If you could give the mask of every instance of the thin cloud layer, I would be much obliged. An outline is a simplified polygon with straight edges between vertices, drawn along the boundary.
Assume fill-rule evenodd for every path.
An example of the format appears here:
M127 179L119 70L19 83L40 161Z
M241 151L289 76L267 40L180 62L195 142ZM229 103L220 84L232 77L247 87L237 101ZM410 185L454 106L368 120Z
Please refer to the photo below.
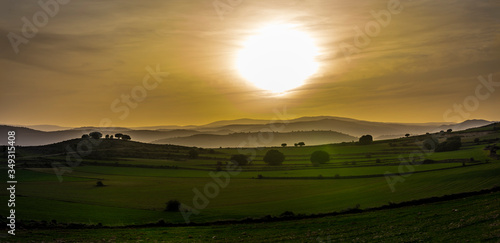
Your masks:
M59 11L25 44L19 45L19 53L15 53L7 36L11 32L22 35L22 16L30 19L42 8L34 1L5 1L1 3L0 31L1 103L10 105L3 106L1 123L14 124L54 124L70 126L97 125L102 118L110 118L118 126L138 126L168 124L200 124L218 120L246 117L270 119L274 116L273 109L287 107L290 114L297 116L324 115L344 116L367 120L413 122L442 121L444 112L474 93L479 82L477 76L493 74L493 80L499 82L500 50L499 20L500 4L496 1L401 1L402 8L399 14L392 14L390 22L371 38L369 44L358 49L360 53L346 54L345 44L356 47L356 26L365 31L366 24L376 21L371 12L379 13L387 9L387 0L349 2L345 1L308 0L286 1L244 1L225 13L222 22L211 1L87 1L73 0L60 7ZM240 77L234 66L235 55L242 45L243 41L264 25L276 22L296 24L314 38L322 54L317 58L322 68L305 85L282 96L277 96L258 90ZM146 99L137 105L123 121L111 108L112 102L141 84L148 66L154 67L158 64L169 76L157 88L148 91ZM496 106L500 101L499 95L494 92L468 118L500 119Z

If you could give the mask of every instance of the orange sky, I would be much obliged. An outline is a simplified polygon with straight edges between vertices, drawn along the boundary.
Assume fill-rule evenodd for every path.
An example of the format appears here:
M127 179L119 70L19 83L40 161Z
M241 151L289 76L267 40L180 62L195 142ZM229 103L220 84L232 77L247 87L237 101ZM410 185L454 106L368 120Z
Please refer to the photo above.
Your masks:
M496 1L406 1L370 0L362 1L304 0L242 1L229 9L220 18L210 0L97 1L59 0L58 9L52 8L47 22L40 25L36 34L29 38L22 37L23 17L30 21L44 9L34 1L1 1L0 6L0 71L0 124L50 124L66 126L97 126L102 119L108 119L118 126L180 125L203 124L218 120L244 118L274 119L277 115L272 111L287 109L289 119L304 116L329 115L376 121L406 122L455 121L477 118L500 121L498 109L500 102L500 3ZM254 34L255 30L273 22L290 23L298 26L316 40L320 53L317 59L321 68L304 85L281 96L273 95L258 89L240 77L234 66L235 56L245 39ZM380 28L364 46L355 44L356 28L366 32L365 27L376 22ZM388 2L400 7L384 27L372 16L388 9ZM147 67L164 71L161 84L153 76L143 83L148 74ZM487 80L491 73L490 87L478 88L480 74ZM12 32L28 41L12 47ZM357 51L346 59L345 46L357 47ZM129 105L122 100L124 95L136 96L136 100ZM465 105L463 113L456 109L457 105Z

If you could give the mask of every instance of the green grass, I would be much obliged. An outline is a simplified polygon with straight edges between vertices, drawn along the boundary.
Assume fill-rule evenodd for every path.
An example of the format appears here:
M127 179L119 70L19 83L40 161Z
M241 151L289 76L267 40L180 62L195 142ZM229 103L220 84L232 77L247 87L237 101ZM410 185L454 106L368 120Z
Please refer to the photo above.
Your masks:
M475 191L500 185L500 162L490 159L491 163L462 167L460 163L443 163L416 165L402 165L398 157L408 159L417 148L413 139L399 139L395 148L384 141L365 146L351 144L277 148L288 157L283 166L266 166L261 158L269 148L245 149L249 152L256 152L255 165L243 167L242 173L231 176L225 188L215 188L218 192L198 214L191 217L191 221L202 222L280 214L285 211L308 214L338 211L360 204L362 208L382 206L390 201L398 202L467 191ZM72 168L72 172L64 174L62 183L58 181L52 168L17 169L18 181L16 192L19 201L17 209L19 219L32 220L55 220L59 222L100 223L107 225L139 224L157 221L162 218L169 222L185 222L181 214L162 212L167 201L176 199L188 206L193 207L194 190L204 191L206 185L216 185L210 175L220 158L227 158L241 151L237 149L216 149L214 154L205 153L201 159L157 159L145 158L87 159L88 162L106 163L106 166L82 166ZM484 145L468 144L458 151L425 154L427 158L439 161L458 159L463 160L473 159L484 162L487 158ZM323 177L381 175L385 173L403 173L410 171L422 172L389 178L397 182L392 191L385 177L338 179L318 179L319 174ZM329 163L314 168L309 161L310 154L318 150L324 150L330 153L332 159ZM116 163L132 166L178 166L178 169L148 168L112 166ZM303 179L255 179L259 174L268 177L300 177ZM104 187L95 187L97 180L102 180ZM8 191L2 191L0 197L6 198ZM380 165L375 162L376 158L382 159ZM130 142L126 146L135 146ZM139 145L148 148L146 144Z
M164 227L147 228L93 229L67 230L63 229L39 230L28 230L18 231L17 235L8 239L14 241L46 241L97 242L152 242L156 241L167 242L236 242L240 241L251 242L353 242L461 242L465 240L474 242L483 241L500 241L500 192L495 194L483 195L450 201L423 205L355 214L279 222L226 225L218 226L176 227L172 228Z

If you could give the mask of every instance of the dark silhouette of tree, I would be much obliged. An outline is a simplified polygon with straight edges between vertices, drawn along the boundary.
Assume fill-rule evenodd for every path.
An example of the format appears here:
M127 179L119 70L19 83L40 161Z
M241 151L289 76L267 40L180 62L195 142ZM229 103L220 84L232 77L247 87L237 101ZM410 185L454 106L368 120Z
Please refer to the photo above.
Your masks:
M109 139L109 134L106 134L105 137L107 139Z
M197 159L199 155L198 151L195 149L191 149L190 151L189 149L188 156L190 159Z
M122 133L119 133L115 134L115 137L118 139L122 139L120 138L124 135Z
M131 137L129 135L123 134L121 137L122 140L128 140L126 141L131 140Z
M277 150L268 150L263 159L264 161L265 162L270 165L281 165L283 162L285 158L284 154Z
M453 130L452 129L448 129L447 132L447 133L451 133Z
M83 134L81 138L84 139L88 139L90 136L87 134Z
M95 131L97 132L93 132L89 133L89 136L95 139L99 139L102 138L102 133Z
M298 145L298 143L294 143L294 146L297 147Z
M453 136L455 137L450 137L446 139L447 140L443 142L438 144L435 149L435 152L439 152L450 151L459 150L462 145L460 136Z
M286 147L288 145L286 143L282 143L281 145L282 147Z
M166 204L166 206L165 211L170 212L179 212L180 210L181 203L177 200L169 200Z
M110 135L110 139L113 139L114 138L113 135Z
M299 147L305 146L305 143L304 142L300 142L299 141L298 146L301 146Z
M330 159L330 157L328 153L324 151L316 151L312 153L310 159L311 163L316 166L320 164L323 164L329 161Z
M240 165L238 166L243 166L249 164L248 157L247 155L241 154L231 155L230 161L234 163Z
M407 138L411 135L408 133L404 135L406 136L404 137L408 137Z
M365 135L361 136L359 140L359 144L363 145L367 145L372 143L373 141L373 137L370 135Z

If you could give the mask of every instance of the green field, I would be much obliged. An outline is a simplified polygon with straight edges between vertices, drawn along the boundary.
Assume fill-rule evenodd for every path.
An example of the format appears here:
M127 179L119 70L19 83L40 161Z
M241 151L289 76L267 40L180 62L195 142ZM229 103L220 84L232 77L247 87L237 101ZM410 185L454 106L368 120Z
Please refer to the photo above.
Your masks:
M500 241L500 192L449 201L401 208L354 214L278 222L225 225L215 226L175 227L131 228L103 229L59 229L22 231L12 240L54 242L54 241L87 242L230 242L246 241L261 242L357 242L463 242L464 240L474 242L483 241L496 242Z
M354 207L369 208L395 203L450 194L488 189L500 185L500 162L489 156L484 144L464 141L461 150L448 152L422 152L413 138L405 138L400 140L380 141L371 145L343 144L297 147L276 148L285 154L286 159L282 166L269 166L262 161L263 156L270 148L244 149L255 154L253 164L241 167L238 171L224 171L231 155L242 152L236 149L201 150L197 159L182 157L188 149L177 148L175 158L171 158L151 148L157 155L166 157L162 159L129 157L103 158L86 158L69 172L64 174L61 183L51 167L37 166L36 153L31 150L24 152L31 156L24 168L17 167L16 208L17 220L56 221L60 224L76 223L91 225L119 226L140 225L163 220L167 222L183 224L189 221L198 223L249 218L260 218L267 215L278 216L286 211L305 215L339 211ZM220 234L210 228L201 228L195 239L202 240L210 234L227 236L231 239L244 236L228 233L228 228L221 226ZM310 153L318 150L327 151L331 157L330 162L314 167L309 160ZM164 212L166 202L174 199L180 201L189 212ZM321 232L308 228L317 233L309 235L327 237L327 226L332 227L327 219L318 219L310 221L326 231ZM173 234L171 240L187 239L175 234L191 232L191 228L166 229L168 235ZM164 229L142 229L144 236L159 239ZM369 225L373 216L366 215L347 217L335 221L366 220L364 224ZM305 233L290 233L290 240L304 241ZM380 235L381 239L398 239L393 231L388 234ZM355 232L343 232L331 237L352 237ZM7 201L7 192L1 192L0 200ZM264 231L266 227L255 225L255 232ZM483 136L498 138L500 134L495 132ZM294 223L290 222L283 225L292 231ZM223 165L223 171L215 171L218 162ZM432 208L448 208L445 202ZM273 240L262 236L255 236L257 240ZM102 181L105 186L97 188L96 181ZM416 240L434 236L419 235ZM415 227L415 232L422 232L423 228ZM376 228L369 228L369 232L376 233ZM61 161L61 157L52 157L56 161ZM412 240L407 235L400 239ZM43 166L49 157L44 157ZM394 215L392 210L386 217ZM126 146L134 146L131 141ZM103 234L107 230L97 230ZM425 159L431 162L421 163ZM416 151L421 153L416 158Z

